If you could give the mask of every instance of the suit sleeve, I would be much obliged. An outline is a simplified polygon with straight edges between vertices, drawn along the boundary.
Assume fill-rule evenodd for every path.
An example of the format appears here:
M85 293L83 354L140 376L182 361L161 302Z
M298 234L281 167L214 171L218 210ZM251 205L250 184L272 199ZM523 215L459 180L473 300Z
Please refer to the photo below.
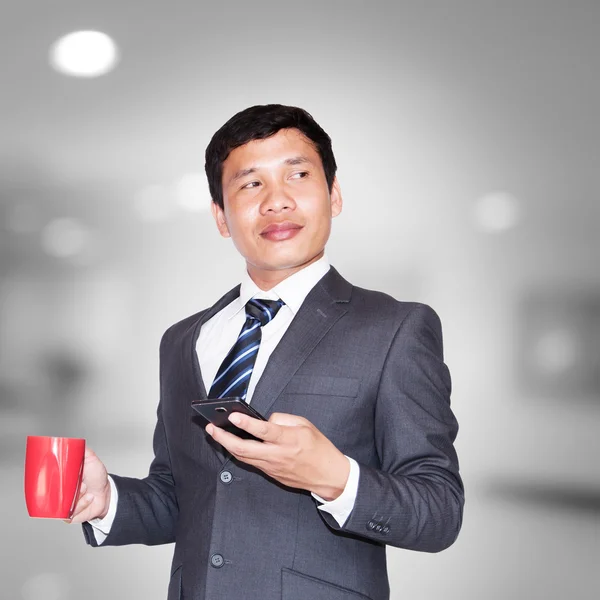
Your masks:
M459 427L450 407L451 378L443 359L441 322L434 310L426 305L417 303L400 324L391 344L383 367L376 400L375 419L375 443L380 464L376 468L371 465L361 464L357 494L353 510L343 527L327 514L322 515L332 528L397 547L426 552L438 552L450 546L455 540L461 527L464 498L463 484L459 475L458 459L453 444Z
M142 479L123 477L110 473L118 490L118 500L115 518L108 535L100 546L117 546L131 544L157 545L175 542L175 530L179 511L162 413L163 391L165 385L163 370L164 355L168 346L167 342L168 330L160 342L160 379L161 397L157 410L157 421L154 432L153 440L154 458L150 466L148 476ZM92 546L98 546L92 527L89 523L83 523L83 529L86 542Z

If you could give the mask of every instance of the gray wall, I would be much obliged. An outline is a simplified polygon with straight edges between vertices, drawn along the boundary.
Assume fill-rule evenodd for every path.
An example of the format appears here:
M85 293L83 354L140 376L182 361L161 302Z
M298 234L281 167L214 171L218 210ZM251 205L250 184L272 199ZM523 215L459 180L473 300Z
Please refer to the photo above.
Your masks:
M95 3L34 1L8 5L0 21L0 392L0 509L5 518L0 543L0 599L47 600L165 597L172 547L91 549L84 544L79 527L28 518L24 503L22 470L26 434L83 436L112 472L144 477L151 459L151 441L157 398L157 347L167 325L210 304L238 281L243 265L229 241L219 238L210 216L207 184L180 183L185 174L203 173L203 151L211 135L233 113L252 104L274 102L304 106L332 136L345 203L328 246L329 259L353 283L433 305L443 321L446 356L453 378L453 407L461 425L457 444L467 495L463 532L450 550L434 555L388 550L393 599L573 600L599 597L600 518L599 435L600 413L600 271L599 130L600 4L594 1L306 2L300 4L109 1ZM115 37L123 55L116 71L96 79L71 79L50 70L47 50L57 37L77 29L100 29Z

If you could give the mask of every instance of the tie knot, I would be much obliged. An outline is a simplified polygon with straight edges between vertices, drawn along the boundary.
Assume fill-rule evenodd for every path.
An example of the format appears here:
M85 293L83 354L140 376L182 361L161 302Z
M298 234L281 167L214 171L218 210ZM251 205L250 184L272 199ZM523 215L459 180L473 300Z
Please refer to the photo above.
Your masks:
M246 315L248 318L252 318L260 322L261 327L270 322L275 316L283 304L284 304L282 300L252 299L246 304Z

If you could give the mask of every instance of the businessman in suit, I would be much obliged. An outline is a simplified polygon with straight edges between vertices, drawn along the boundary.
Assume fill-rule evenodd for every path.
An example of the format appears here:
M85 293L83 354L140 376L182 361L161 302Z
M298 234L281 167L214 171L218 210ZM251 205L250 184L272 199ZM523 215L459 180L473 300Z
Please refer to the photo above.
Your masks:
M427 304L398 301L382 293L352 286L328 262L324 251L333 219L343 208L330 137L305 110L281 105L253 106L235 115L216 132L206 150L206 169L216 224L223 237L230 237L247 264L241 283L210 307L169 327L160 343L160 395L153 446L155 455L145 479L109 475L94 451L87 451L82 490L72 522L82 523L86 542L93 546L175 543L167 600L215 600L237 598L248 600L384 600L389 598L385 545L427 552L438 552L453 544L461 527L464 496L454 444L458 426L450 407L451 378L443 359L441 321ZM265 422L245 415L229 416L234 424L261 440L245 439L206 422L191 409L192 400L238 395L269 420Z

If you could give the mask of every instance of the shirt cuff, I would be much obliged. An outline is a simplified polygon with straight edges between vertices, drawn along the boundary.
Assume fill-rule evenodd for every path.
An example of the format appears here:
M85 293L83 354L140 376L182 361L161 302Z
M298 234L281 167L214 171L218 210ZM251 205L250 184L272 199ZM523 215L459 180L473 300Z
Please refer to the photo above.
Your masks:
M115 518L118 500L118 495L117 488L111 476L108 474L108 478L111 489L111 495L107 514L103 519L98 518L92 519L89 522L92 527L96 542L100 545L104 542L110 531Z
M341 528L347 520L353 510L356 499L358 487L360 470L358 463L350 457L346 456L350 464L350 471L346 485L341 495L332 501L327 501L312 492L313 497L322 504L318 506L318 509L330 513Z

